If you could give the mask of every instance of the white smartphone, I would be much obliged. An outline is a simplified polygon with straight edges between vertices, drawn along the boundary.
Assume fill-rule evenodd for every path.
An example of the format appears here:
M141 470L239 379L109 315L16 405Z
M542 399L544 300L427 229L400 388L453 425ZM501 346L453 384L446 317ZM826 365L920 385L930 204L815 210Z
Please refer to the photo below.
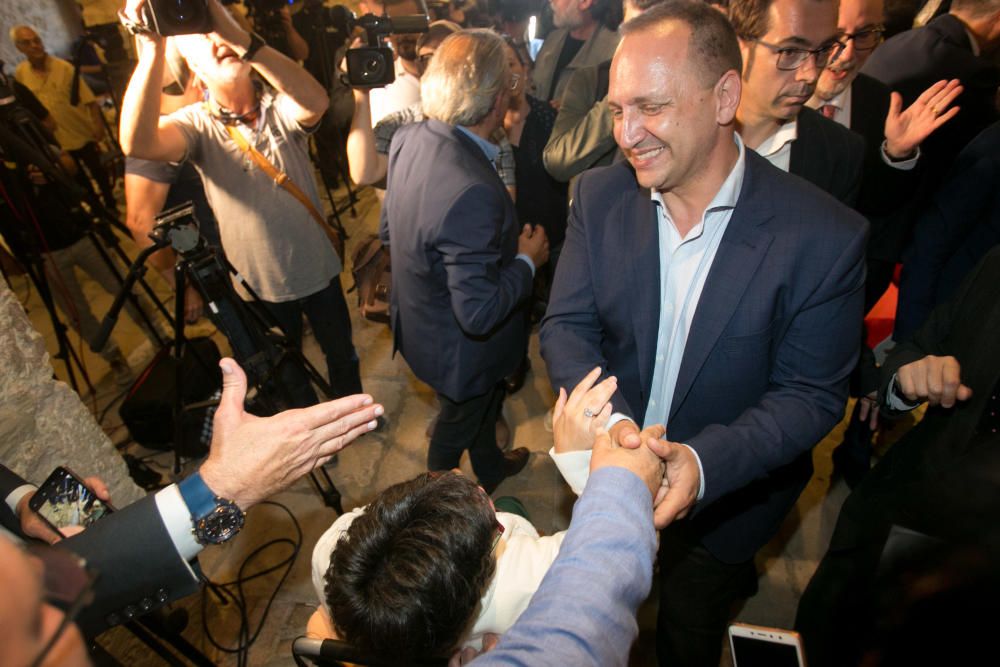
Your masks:
M800 635L795 631L739 623L735 623L729 626L729 637L734 667L807 667Z

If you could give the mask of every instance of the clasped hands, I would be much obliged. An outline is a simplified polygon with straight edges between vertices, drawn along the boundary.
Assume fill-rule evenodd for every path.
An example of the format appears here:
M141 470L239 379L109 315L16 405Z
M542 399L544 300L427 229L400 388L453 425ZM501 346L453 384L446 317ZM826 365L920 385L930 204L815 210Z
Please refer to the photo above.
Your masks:
M591 371L569 394L562 387L553 412L553 436L557 453L592 449L591 472L603 467L616 466L628 469L639 476L649 487L654 507L654 524L659 529L688 514L697 499L701 481L700 469L694 453L688 446L665 439L666 429L663 425L652 425L640 431L635 423L627 419L617 422L609 430L605 427L612 413L611 398L617 390L617 379L612 376L596 384L602 370L598 367Z

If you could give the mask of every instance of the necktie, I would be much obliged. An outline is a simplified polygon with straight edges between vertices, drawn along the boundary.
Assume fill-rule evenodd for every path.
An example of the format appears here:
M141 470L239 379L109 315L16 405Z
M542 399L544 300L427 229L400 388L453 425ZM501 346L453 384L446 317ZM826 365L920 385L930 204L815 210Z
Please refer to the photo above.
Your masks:
M834 120L838 110L837 106L830 104L823 104L819 109L823 116L829 119Z

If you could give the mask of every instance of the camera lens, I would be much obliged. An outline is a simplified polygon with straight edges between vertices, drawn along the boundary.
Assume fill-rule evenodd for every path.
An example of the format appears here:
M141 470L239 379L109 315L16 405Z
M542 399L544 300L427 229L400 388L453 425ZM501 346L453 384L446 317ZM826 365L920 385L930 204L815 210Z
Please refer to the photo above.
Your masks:
M362 72L362 76L367 80L378 80L383 76L385 68L385 61L381 57L375 56L371 56L363 61Z

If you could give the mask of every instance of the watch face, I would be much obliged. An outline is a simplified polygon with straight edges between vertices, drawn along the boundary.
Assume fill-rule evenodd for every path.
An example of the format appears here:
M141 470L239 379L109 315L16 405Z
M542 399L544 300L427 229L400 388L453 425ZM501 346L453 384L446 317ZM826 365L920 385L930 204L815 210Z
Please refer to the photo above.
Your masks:
M220 503L211 512L196 523L195 535L198 541L203 544L219 544L227 541L237 534L244 525L245 515L235 504L228 501L216 501Z

